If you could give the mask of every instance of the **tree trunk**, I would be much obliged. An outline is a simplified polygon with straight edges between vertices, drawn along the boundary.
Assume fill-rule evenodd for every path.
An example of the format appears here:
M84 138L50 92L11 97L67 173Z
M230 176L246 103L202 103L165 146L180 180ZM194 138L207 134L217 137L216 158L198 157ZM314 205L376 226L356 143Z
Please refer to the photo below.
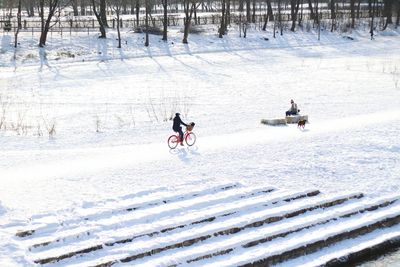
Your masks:
M308 2L310 13L310 19L313 20L315 19L314 12L311 0L308 0Z
M256 0L253 0L252 5L252 23L253 23L257 22L255 20L256 6Z
M281 12L281 0L278 0L278 19L280 31L280 34L282 37L283 33L282 21Z
M222 4L221 19L220 27L219 32L219 38L222 38L225 33L225 11L226 1L224 0L222 0Z
M182 42L185 44L187 44L188 43L187 38L188 38L191 21L193 13L197 8L200 4L200 3L196 5L195 3L191 3L190 0L184 0L184 11L185 15L184 22L184 34Z
M133 0L131 0L130 5L130 13L131 15L135 14L134 10L136 9L133 7L135 7L135 3L134 5L135 1Z
M92 5L93 13L94 13L99 24L99 27L101 35L100 34L99 38L106 38L106 34L105 27L101 18L100 14L97 12L95 0L92 0Z
M21 13L22 5L21 0L18 0L17 13L17 18L18 30L22 29L22 24Z
M73 11L73 15L76 16L80 15L79 14L78 9L78 5L77 0L73 0L71 4L72 4Z
M354 30L355 24L355 0L350 0L350 4L351 20L351 28L353 28Z
M263 17L265 18L262 30L265 31L266 31L266 29L268 21L268 14L267 14Z
M332 32L335 30L336 26L336 19L335 4L335 0L331 0L330 4L331 14L331 18L332 22L331 31Z
M375 14L376 0L373 0L372 10L371 15L372 15L371 18L371 26L370 30L371 40L373 39L374 33L374 18Z
M81 0L80 5L80 11L82 16L85 16L86 14L86 4L84 0Z
M397 28L400 24L400 3L397 3L398 7L397 8L397 13L396 26Z
M28 17L34 17L35 13L34 9L34 5L33 1L28 1L27 6L28 4L27 9Z
M127 14L127 0L122 0L122 14Z
M42 29L43 29L41 33L39 44L40 47L44 47L46 44L48 32L50 29L50 25L52 17L53 17L57 7L58 7L59 0L50 0L49 4L48 15L48 16L44 24L43 26L42 24ZM44 8L43 5L42 8Z
M393 1L391 0L384 0L384 8L383 12L384 12L383 16L387 18L386 19L384 26L382 30L385 30L387 28L388 24L393 24L392 17L392 11Z
M190 4L189 0L184 0L184 10L185 14L184 23L184 34L182 42L185 44L189 43L188 42L187 40L189 32L190 20L191 18L189 16L190 10L189 12Z
M39 4L40 6L40 10L41 26L41 32L45 31L44 30L44 23L45 25L44 16L44 0L40 0Z
M145 0L145 26L146 30L145 39L145 46L148 47L149 45L149 40L148 29L149 31L148 27L148 23L149 7L148 9L149 4L148 1L150 0Z
M167 11L168 4L167 0L162 0L163 9L164 13L163 24L163 36L162 40L165 41L167 41L167 35L168 19L168 9Z
M104 27L108 27L106 28L110 27L108 25L106 11L106 0L100 0L100 15L103 26Z
M273 21L274 19L273 11L272 8L271 4L271 0L267 0L267 12L269 21Z
M320 23L320 17L319 4L319 0L316 0L316 8L315 6L316 11L315 14L316 12L316 17L318 29L318 42L320 39L321 26Z
M17 14L18 22L18 26L15 32L15 34L14 47L17 48L18 42L18 35L21 28L22 30L21 15L21 0L18 0L18 9Z
M250 0L246 0L246 22L249 23L251 22L251 4Z
M136 24L139 28L139 22L140 24L139 19L140 8L140 4L139 0L136 0L136 6L135 4L136 12Z
M112 6L116 16L117 28L117 34L118 44L117 48L122 48L121 41L122 43L120 29L122 26L122 21L120 18L120 17L122 10L122 2L118 1L117 1L110 5ZM114 19L113 20L114 22ZM114 25L113 26L114 28Z
M224 24L225 28L225 33L226 33L228 25L230 25L230 10L231 6L230 4L230 0L225 0L226 2L226 9L225 22L225 26Z
M301 8L300 17L298 21L299 26L303 25L302 24L303 16L303 8L304 0L301 0Z
M291 18L292 22L291 31L293 32L295 31L295 27L297 19L297 17L299 6L299 0L290 0L291 8Z
M372 5L372 1L374 0L368 0L368 9L369 17L372 17L372 11L373 13L372 9L373 11Z

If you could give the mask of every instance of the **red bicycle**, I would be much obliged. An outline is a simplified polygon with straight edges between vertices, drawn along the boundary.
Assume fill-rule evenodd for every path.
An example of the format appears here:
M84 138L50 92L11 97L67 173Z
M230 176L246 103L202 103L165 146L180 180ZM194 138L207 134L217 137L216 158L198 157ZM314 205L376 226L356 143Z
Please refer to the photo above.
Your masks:
M188 146L192 146L195 144L196 140L196 136L192 131L195 124L195 123L191 122L186 128L186 130L184 133L183 139ZM180 133L172 135L168 138L168 145L170 148L171 149L175 149L180 142L181 142L179 134Z

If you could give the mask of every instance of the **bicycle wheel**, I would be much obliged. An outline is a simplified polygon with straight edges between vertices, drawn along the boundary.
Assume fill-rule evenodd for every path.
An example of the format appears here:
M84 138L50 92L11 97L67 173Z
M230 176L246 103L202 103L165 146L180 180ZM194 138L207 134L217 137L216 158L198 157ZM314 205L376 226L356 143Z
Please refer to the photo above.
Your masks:
M178 143L178 137L175 135L171 135L168 140L168 145L170 149L175 149L177 147Z
M196 136L193 132L189 132L191 133L188 133L185 139L186 144L189 146L191 146L195 144L196 140Z

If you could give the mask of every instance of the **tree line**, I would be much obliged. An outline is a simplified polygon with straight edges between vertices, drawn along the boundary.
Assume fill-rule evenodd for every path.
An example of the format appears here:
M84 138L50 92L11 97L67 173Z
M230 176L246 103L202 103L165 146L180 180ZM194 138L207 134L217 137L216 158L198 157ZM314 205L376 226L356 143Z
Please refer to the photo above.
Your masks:
M374 20L384 19L382 30L386 29L389 24L400 25L400 0L394 0L205 0L77 0L0 0L0 6L5 14L9 17L16 17L17 23L15 34L15 47L17 43L18 32L22 29L22 13L29 17L40 17L41 31L38 45L43 48L46 44L48 31L55 25L57 20L65 16L65 10L71 11L72 16L78 16L94 15L98 23L100 38L107 38L108 21L107 16L113 16L117 19L118 47L121 48L120 27L120 16L127 14L133 15L138 24L142 13L144 17L145 46L149 46L149 20L154 12L161 14L163 23L162 31L163 35L162 40L167 41L168 37L168 16L173 13L183 14L183 43L188 43L188 37L191 24L196 17L198 12L212 12L219 15L219 27L218 34L221 39L225 35L234 15L238 15L239 19L237 22L245 37L248 25L255 22L256 12L263 14L264 21L262 29L265 30L268 22L274 22L274 38L276 28L283 32L283 15L290 19L290 31L295 31L297 27L301 27L305 16L320 28L321 19L325 16L331 21L331 31L336 30L338 18L345 16L349 20L349 28L355 28L358 19L367 17L370 21L370 33L372 39L374 34Z

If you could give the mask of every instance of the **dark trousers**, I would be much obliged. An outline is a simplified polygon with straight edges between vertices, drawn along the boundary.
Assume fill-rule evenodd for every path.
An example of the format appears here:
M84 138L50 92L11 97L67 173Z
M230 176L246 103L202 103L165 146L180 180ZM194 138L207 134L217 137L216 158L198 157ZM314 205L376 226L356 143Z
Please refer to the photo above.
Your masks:
M183 136L184 134L182 130L182 127L177 128L173 129L174 131L179 133L180 138L180 142L183 142Z
M299 114L297 112L287 111L286 112L286 116L295 115Z

